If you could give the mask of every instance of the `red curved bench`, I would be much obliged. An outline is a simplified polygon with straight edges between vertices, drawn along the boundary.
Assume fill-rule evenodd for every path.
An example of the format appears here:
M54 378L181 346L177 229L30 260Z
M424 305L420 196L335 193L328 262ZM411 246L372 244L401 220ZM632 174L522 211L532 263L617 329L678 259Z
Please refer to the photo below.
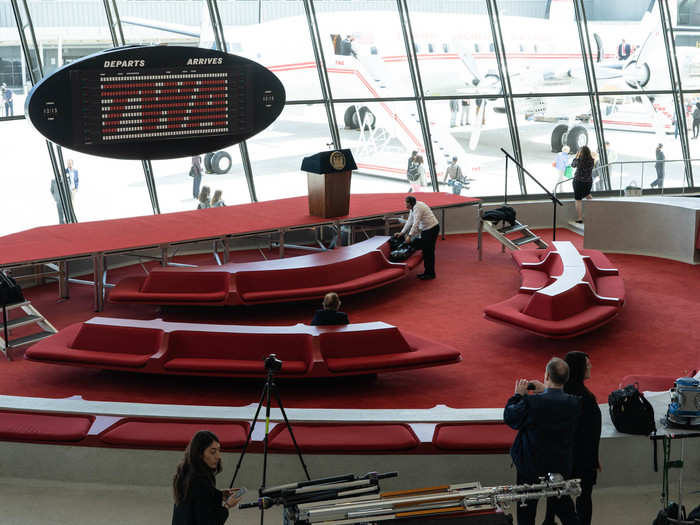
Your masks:
M451 347L404 332L393 326L380 322L318 327L299 324L292 326L261 326L215 325L165 322L159 319L149 321L98 317L86 322L70 325L51 337L38 342L27 350L25 356L30 360L69 365L153 373L237 377L265 377L263 359L273 351L284 363L279 375L293 377L327 377L360 374L367 374L451 364L461 361L461 353Z
M501 322L524 329L539 335L556 338L570 338L594 329L608 322L618 314L624 303L625 291L622 279L603 254L594 250L579 251L568 241L554 241L552 247L545 250L526 250L513 252L513 257L520 269L521 277L521 288L516 295L505 301L486 307L484 313L487 319Z
M220 266L204 266L192 268L155 268L145 277L126 277L109 292L110 302L135 302L165 305L227 305L252 304L317 299L332 291L346 295L359 293L388 284L403 278L421 259L421 254L415 255L405 263L393 263L388 261L388 236L377 236L353 245L308 255L248 263L231 263Z
M314 453L321 452L358 452L403 451L413 449L420 445L420 441L408 424L309 424L299 423L292 426L292 430L296 441L302 451ZM269 446L270 450L289 451L295 450L288 428L283 424L277 424L268 437Z

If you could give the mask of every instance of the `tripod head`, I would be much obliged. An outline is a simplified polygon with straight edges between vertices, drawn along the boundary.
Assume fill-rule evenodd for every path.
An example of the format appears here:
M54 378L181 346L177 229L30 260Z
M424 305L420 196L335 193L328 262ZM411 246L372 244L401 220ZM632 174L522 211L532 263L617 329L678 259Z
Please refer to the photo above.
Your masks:
M275 353L269 355L264 359L264 363L265 369L269 374L281 371L283 365L283 361L277 357Z

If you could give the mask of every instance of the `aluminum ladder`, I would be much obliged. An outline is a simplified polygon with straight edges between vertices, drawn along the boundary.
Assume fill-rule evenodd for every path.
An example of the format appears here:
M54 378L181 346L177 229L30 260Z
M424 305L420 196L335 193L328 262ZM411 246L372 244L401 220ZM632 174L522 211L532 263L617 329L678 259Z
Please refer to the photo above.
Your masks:
M3 320L6 325L6 331L0 326L0 349L8 360L11 360L8 350L26 345L31 344L54 334L58 331L31 303L31 301L25 301L6 306L4 311ZM22 326L26 326L36 324L40 331L27 335L13 339L9 337L11 331ZM11 318L9 312L20 309L24 315Z

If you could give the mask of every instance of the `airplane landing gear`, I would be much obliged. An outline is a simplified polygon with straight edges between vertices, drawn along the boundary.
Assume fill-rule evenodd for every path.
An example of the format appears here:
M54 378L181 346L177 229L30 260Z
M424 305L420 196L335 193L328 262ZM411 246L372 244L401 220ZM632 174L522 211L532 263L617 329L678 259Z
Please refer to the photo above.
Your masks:
M345 128L350 129L359 129L363 123L370 129L374 129L376 122L376 118L372 111L368 107L351 105L346 110L344 114L344 120Z
M567 125L563 124L559 124L553 129L551 137L551 148L552 152L557 153L561 151L564 145L568 145L570 149L570 154L576 154L580 148L588 145L588 135L587 131L583 126L577 125L569 129Z
M232 160L230 155L225 151L217 151L219 152L205 154L204 159L204 166L207 173L223 174L228 173L232 166Z

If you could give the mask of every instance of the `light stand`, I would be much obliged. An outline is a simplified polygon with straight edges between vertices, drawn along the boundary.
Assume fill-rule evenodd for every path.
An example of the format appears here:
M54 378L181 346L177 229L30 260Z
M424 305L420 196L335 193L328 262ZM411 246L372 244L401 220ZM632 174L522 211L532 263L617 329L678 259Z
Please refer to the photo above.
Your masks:
M271 399L273 394L280 410L307 479L311 480L307 467L305 463L283 406L282 401L274 381L274 374L281 370L283 363L275 354L271 354L264 360L267 376L253 420L234 472L229 488L232 488L247 450L249 444L262 407L264 402L266 407L265 424L265 434L263 442L263 467L262 480L258 495L262 498L266 483L269 426L271 406ZM263 525L264 521L264 506L260 506L260 524Z

